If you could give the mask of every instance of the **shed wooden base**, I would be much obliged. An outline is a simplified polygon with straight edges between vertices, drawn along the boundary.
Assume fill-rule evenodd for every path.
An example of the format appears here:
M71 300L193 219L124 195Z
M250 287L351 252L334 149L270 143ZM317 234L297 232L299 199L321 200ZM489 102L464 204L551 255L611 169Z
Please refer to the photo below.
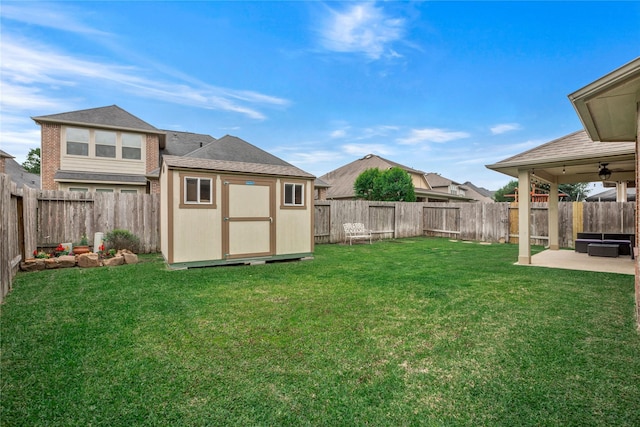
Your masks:
M298 254L292 254L278 255L267 257L263 257L223 260L212 260L187 262L168 264L169 268L173 270L178 270L192 268L212 267L230 265L259 265L267 263L291 261L304 261L313 259L313 253L300 253Z

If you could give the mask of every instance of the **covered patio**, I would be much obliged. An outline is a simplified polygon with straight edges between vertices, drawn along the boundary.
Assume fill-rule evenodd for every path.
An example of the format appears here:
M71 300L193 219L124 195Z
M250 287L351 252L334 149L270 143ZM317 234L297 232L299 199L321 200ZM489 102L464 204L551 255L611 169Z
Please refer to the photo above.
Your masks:
M552 141L486 167L518 179L518 194L529 194L532 183L549 185L549 250L559 250L558 217L558 185L563 184L602 181L605 185L617 187L617 201L626 201L627 187L635 187L635 142L621 142L613 144L593 141L583 129ZM531 264L530 229L530 215L531 199L527 197L519 197L519 237L520 246L518 263L523 264ZM596 232L605 230L587 230Z
M519 194L528 194L533 180L550 184L549 203L549 249L557 256L561 254L558 243L558 185L562 183L593 182L599 180L616 183L620 202L626 199L626 187L639 182L637 165L639 161L637 154L640 146L640 56L578 90L568 96L576 111L585 129L486 167L517 178L519 182ZM521 197L519 208L519 264L532 264L530 241L530 213L531 203L529 197ZM635 257L635 278L636 320L640 328L640 260ZM635 236L637 241L640 218L636 208L635 219ZM631 248L637 256L638 246ZM593 263L593 258L588 258L588 264ZM612 262L609 257L605 262Z

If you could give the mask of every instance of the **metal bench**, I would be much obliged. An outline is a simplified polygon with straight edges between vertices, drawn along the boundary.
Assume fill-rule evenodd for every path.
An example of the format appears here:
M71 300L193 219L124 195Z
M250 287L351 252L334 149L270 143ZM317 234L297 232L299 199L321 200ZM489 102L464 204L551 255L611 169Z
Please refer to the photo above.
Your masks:
M368 239L370 244L372 244L372 234L370 230L366 229L363 223L344 223L343 226L345 234L345 244L347 239L349 240L349 244L351 245L353 240L364 240Z

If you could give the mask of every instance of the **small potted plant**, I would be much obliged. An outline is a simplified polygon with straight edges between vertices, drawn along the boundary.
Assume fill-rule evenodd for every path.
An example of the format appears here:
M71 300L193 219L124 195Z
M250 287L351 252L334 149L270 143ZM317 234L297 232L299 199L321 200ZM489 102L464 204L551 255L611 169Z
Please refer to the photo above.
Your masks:
M76 255L87 253L91 252L89 247L88 244L88 239L86 233L83 233L83 234L80 241L77 245L75 243L73 246L73 253Z

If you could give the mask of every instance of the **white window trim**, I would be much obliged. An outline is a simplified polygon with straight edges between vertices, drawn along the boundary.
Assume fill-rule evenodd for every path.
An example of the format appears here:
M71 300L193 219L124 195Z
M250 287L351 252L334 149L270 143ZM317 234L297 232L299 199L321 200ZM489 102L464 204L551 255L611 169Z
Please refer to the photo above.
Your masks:
M186 205L213 205L213 188L214 182L211 177L185 176L183 178L184 194L184 198L183 203ZM196 185L197 193L197 201L187 201L187 180L189 179L197 180L197 187ZM200 183L205 180L209 181L209 201L205 202L201 201L201 187Z
M146 161L145 142L146 139L145 134L141 133L120 131L116 130L110 130L76 127L78 126L65 126L61 143L64 147L62 151L64 156L72 158L93 159L112 161L134 162L141 163ZM88 154L86 155L69 154L67 151L67 128L81 129L89 131ZM104 157L96 155L96 139L95 135L96 131L112 132L116 134L116 141L115 145L116 157ZM123 133L140 136L140 159L130 159L122 157L123 148L134 148L134 147L122 145L122 135Z
M284 182L283 191L284 191L283 198L283 206L288 207L305 207L305 201L306 197L305 192L305 184L303 183L288 182ZM295 189L297 186L301 187L302 200L300 204L295 203ZM287 200L287 186L292 186L293 190L292 198L294 203L287 203L286 198Z

